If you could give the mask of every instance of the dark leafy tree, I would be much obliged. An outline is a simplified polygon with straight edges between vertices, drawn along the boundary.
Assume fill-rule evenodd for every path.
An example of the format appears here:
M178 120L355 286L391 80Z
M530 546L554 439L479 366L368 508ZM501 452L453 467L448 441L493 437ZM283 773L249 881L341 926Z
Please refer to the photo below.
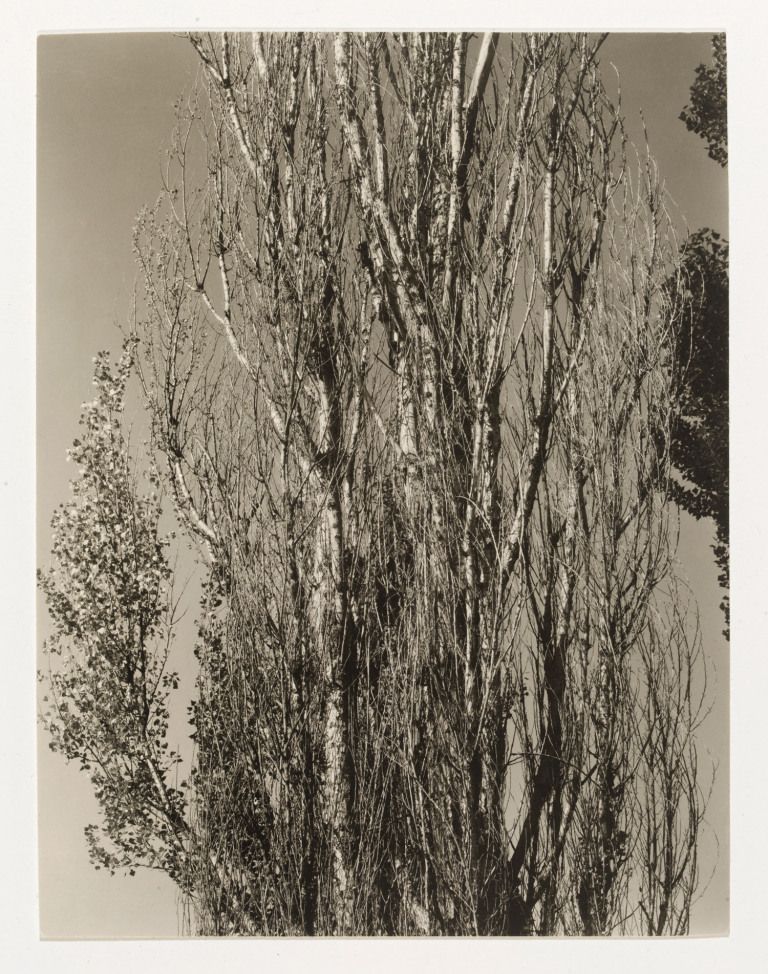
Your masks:
M675 327L676 341L675 381L676 415L672 428L671 459L677 475L671 484L672 498L695 518L712 518L717 536L714 548L721 586L727 590L729 581L729 415L728 343L729 317L728 243L712 230L703 228L686 241L682 252L679 272L669 284L679 295ZM728 626L729 602L727 593L722 604Z
M707 143L709 157L724 167L728 160L727 115L727 77L726 38L724 34L715 34L712 38L712 61L710 65L700 64L696 70L696 77L690 92L690 104L683 109L680 116L689 130L697 134Z
M673 426L672 463L683 480L674 483L672 489L676 501L695 518L712 517L716 530L715 553L721 585L726 591L722 605L726 620L726 637L729 629L729 507L728 446L729 442L728 349L729 311L728 243L712 230L705 227L693 234L683 247L679 276L671 285L671 289L680 289L685 298L679 305L676 345L676 394L678 398L678 415ZM709 156L723 167L727 164L727 79L725 34L712 36L713 61L711 65L699 65L691 92L691 102L680 115L686 126L707 141Z

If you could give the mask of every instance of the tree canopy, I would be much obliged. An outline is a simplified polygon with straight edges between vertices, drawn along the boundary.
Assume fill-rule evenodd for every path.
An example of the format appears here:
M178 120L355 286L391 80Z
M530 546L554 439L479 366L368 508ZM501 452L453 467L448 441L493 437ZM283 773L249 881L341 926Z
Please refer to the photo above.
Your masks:
M691 102L682 111L680 117L690 131L694 132L707 142L709 158L723 166L727 165L728 157L727 116L727 72L726 39L724 34L715 34L712 38L712 61L710 65L700 64L696 70L696 77L690 92Z
M675 324L677 414L673 429L671 458L673 466L682 479L673 481L672 492L677 503L696 518L709 517L714 521L716 532L714 549L721 585L726 591L722 605L726 620L726 637L729 629L729 393L728 363L729 307L728 242L712 229L703 228L691 235L684 246L676 279L669 284L672 291L682 289L686 298L680 305L680 320ZM725 35L717 34L712 36L713 66L699 65L691 92L691 103L680 116L689 128L708 142L708 155L722 166L727 165L727 91Z
M694 233L685 243L678 273L672 287L683 290L686 299L681 303L681 318L676 324L676 386L677 408L671 444L671 460L677 475L671 483L672 498L695 518L712 518L716 529L715 555L720 573L719 582L726 591L729 583L729 462L728 243L712 230L705 228ZM728 597L726 593L723 606L728 626Z
M167 781L178 759L166 743L168 696L177 679L166 667L171 628L170 569L166 556L167 541L158 534L160 507L155 476L133 474L122 424L126 384L131 370L134 345L130 342L114 368L104 353L94 360L95 399L83 407L81 436L73 445L68 458L78 466L78 476L72 482L73 499L60 507L53 519L53 566L39 576L39 584L46 597L55 632L47 644L48 653L65 661L52 671L44 718L53 749L76 761L90 775L104 818L103 827L90 826L86 834L95 866L133 869L140 865L161 868L178 880L184 828L184 796ZM148 489L138 489L142 480Z

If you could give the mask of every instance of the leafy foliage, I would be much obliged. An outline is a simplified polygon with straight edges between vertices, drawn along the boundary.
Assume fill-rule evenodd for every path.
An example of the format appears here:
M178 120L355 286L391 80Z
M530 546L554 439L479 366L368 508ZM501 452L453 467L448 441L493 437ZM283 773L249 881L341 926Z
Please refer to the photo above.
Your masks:
M678 292L679 299L675 332L676 348L676 419L672 429L671 461L683 480L672 481L672 496L680 506L695 518L712 518L716 527L715 555L720 572L720 584L728 587L729 533L728 521L729 497L728 447L729 442L728 349L728 243L712 230L705 228L690 236L682 253L679 273L667 285ZM726 595L723 607L728 620L728 599Z
M707 142L709 157L722 166L727 165L728 157L727 118L727 86L726 41L724 34L715 34L712 38L713 63L709 66L701 63L696 70L696 78L690 92L691 103L682 110L680 117L689 130L697 134Z
M721 606L726 618L725 636L729 635L729 611L728 442L728 243L712 230L704 228L692 235L683 251L679 277L669 284L672 290L681 287L683 300L676 331L678 414L673 430L672 463L686 482L673 484L673 495L679 504L696 518L711 517L716 525L715 557L719 570L719 582L726 592ZM722 166L727 165L727 88L725 35L717 34L712 37L713 65L698 65L695 81L691 88L691 104L679 115L687 127L706 140L710 157Z
M178 759L165 742L168 718L167 701L177 676L166 669L171 571L165 553L168 540L159 537L160 500L154 475L143 476L149 490L142 494L132 469L122 425L126 387L133 361L134 343L127 343L117 364L112 366L107 352L96 356L94 368L95 400L84 404L80 422L84 432L68 452L80 475L72 482L73 499L59 508L52 520L52 567L38 576L55 630L46 647L51 662L49 706L43 718L51 737L50 748L79 763L90 776L104 817L103 827L90 826L85 830L93 863L111 870L147 865L161 868L173 876L179 875L184 802L182 793L165 782Z

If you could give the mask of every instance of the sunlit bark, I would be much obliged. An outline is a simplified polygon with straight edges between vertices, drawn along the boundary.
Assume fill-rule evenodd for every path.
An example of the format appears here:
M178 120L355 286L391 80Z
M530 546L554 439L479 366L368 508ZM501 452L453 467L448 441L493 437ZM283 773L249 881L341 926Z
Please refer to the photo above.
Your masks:
M681 610L660 621L673 597L673 546L664 491L670 404L666 281L675 257L659 183L649 158L629 170L618 115L599 81L600 36L342 35L193 35L205 82L180 112L162 199L138 221L135 244L146 286L135 321L140 376L152 424L152 443L178 523L199 547L204 584L197 650L201 672L193 717L198 748L184 839L186 890L202 933L469 934L684 932L696 879L696 839L702 815L693 733L698 720L696 654ZM659 654L664 625L675 637L672 657ZM687 689L676 694L674 676L685 674Z

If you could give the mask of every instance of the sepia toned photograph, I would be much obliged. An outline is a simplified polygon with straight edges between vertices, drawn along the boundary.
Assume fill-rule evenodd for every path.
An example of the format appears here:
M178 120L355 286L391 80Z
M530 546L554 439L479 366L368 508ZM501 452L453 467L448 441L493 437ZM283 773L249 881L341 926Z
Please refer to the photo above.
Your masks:
M37 39L37 326L38 844L40 936L45 939L288 937L725 937L730 929L729 280L727 34L714 32L301 32L47 33Z

